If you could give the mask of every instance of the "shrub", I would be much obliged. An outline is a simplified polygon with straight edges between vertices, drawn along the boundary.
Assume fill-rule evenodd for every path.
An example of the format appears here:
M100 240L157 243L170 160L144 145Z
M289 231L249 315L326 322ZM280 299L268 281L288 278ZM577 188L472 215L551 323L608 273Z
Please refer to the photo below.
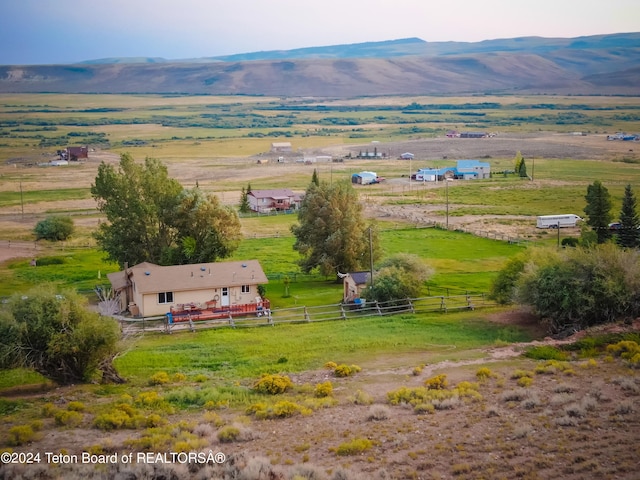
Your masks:
M153 386L157 385L161 385L169 383L170 379L168 373L163 371L154 374L150 379L149 384Z
M525 389L521 388L520 389L507 391L502 393L500 397L502 401L508 402L513 401L517 401L519 402L529 397L528 393Z
M363 390L358 389L355 394L353 398L353 403L357 405L370 405L372 404L374 400L372 396L366 392L362 391Z
M87 299L72 290L58 292L53 285L40 285L28 292L14 295L8 303L8 308L0 318L0 358L5 369L18 366L31 368L46 377L63 384L92 381L98 377L117 379L118 377L112 362L121 335L119 326L115 320L102 317L87 308Z
M45 219L37 223L34 229L34 233L36 236L36 240L43 239L53 241L63 241L68 239L74 232L74 226L73 221L70 217L56 216L50 216Z
M527 348L524 353L525 357L537 360L551 360L564 361L570 357L568 353L556 347L547 345L537 346Z
M388 408L383 405L374 405L369 408L368 416L367 414L367 420L372 421L378 421L385 420L389 418L390 412Z
M511 376L512 379L520 379L524 377L532 377L534 373L519 369L515 371L514 372Z
M177 383L184 382L186 379L187 378L185 374L178 372L173 375L173 381Z
M347 377L355 374L361 371L361 367L354 365L349 366L345 364L342 364L335 367L334 372L335 377Z
M417 404L414 408L414 412L417 414L431 414L435 412L435 408L433 404L429 403L419 403L421 404Z
M85 406L82 402L76 401L71 401L67 406L67 410L72 411L82 412L85 411Z
M447 387L448 383L446 374L440 374L426 380L425 383L426 388L430 390L443 390Z
M284 393L285 391L293 386L291 379L287 375L269 374L265 374L253 385L253 389L258 392L272 395Z
M337 363L333 362L334 361L330 361L325 363L324 368L328 369L329 370L336 370L334 369L338 366Z
M480 367L476 372L476 377L480 380L485 380L491 378L495 378L497 375L491 371L488 367Z
M351 441L343 443L335 449L336 454L341 456L356 455L360 454L367 450L371 448L373 444L371 440L367 439L359 438Z
M530 377L525 376L518 379L517 382L518 386L523 387L529 387L533 383L533 379Z
M218 431L217 436L218 440L223 443L230 443L235 441L239 438L240 434L240 429L234 426L225 426Z
M83 419L83 415L76 411L60 410L54 414L54 417L56 425L71 427L76 427L81 423Z
M17 425L10 428L8 434L8 445L18 446L23 445L32 441L36 439L36 433L33 428L29 425Z
M53 417L55 413L59 410L54 404L49 402L49 403L44 404L41 411L43 416L48 417L48 418Z
M325 381L325 382L317 384L314 389L314 395L319 398L331 396L333 393L333 384L329 381Z

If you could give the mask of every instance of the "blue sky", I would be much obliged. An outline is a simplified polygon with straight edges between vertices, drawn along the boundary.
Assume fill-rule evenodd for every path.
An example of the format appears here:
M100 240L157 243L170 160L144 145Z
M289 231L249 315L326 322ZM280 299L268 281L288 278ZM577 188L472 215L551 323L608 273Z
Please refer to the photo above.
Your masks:
M67 63L110 57L161 57L169 59L203 57L266 50L287 49L414 37L429 41L469 41L526 36L562 37L640 31L640 0L457 0L451 1L409 0L57 0L0 0L0 64L34 64Z

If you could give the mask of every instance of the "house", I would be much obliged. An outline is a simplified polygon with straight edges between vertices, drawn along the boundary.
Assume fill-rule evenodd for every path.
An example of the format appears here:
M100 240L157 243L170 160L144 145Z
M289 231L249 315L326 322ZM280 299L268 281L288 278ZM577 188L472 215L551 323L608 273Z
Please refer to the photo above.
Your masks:
M452 179L456 178L457 171L455 167L442 167L444 168L437 169L427 168L423 169L419 169L415 176L415 180L425 182L430 181L442 181L448 179Z
M66 147L66 159L72 161L77 161L80 159L84 159L88 158L88 147L77 146L79 147Z
M458 160L456 167L445 167L438 169L429 168L419 169L415 175L415 180L419 181L428 182L438 181L450 179L463 179L467 180L476 179L485 179L490 178L491 174L489 163L476 160Z
M490 164L486 162L481 162L477 160L458 160L456 170L456 178L469 179L486 179L491 177Z
M292 146L291 142L273 142L271 145L271 152L276 153L280 153L291 152L292 150Z
M365 185L379 183L381 180L375 172L368 171L364 171L359 173L353 174L350 181L354 184L358 184Z
M485 138L489 136L484 132L462 132L459 134L459 138Z
M161 266L146 262L107 275L114 291L120 294L121 311L129 310L133 316L147 317L165 315L170 311L208 308L212 310L221 309L226 311L239 310L246 307L255 311L262 298L258 295L258 286L269 282L258 260L242 261L209 263L168 266Z
M355 272L347 273L343 278L343 301L346 303L351 303L363 297L363 293L370 281L371 275L369 271L363 271L359 272Z
M400 159L409 160L415 159L414 158L414 154L413 154L409 152L406 152L400 155Z
M250 209L255 212L266 213L273 211L280 211L295 210L299 208L302 200L302 196L293 192L289 189L273 189L269 190L253 190L247 194Z

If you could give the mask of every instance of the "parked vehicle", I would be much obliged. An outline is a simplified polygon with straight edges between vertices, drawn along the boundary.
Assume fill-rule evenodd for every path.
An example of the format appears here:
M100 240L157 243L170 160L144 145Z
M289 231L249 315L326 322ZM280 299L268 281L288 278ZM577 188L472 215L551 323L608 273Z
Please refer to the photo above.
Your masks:
M575 227L578 221L582 221L583 219L577 215L571 214L559 214L557 215L546 215L537 217L537 228L556 228Z

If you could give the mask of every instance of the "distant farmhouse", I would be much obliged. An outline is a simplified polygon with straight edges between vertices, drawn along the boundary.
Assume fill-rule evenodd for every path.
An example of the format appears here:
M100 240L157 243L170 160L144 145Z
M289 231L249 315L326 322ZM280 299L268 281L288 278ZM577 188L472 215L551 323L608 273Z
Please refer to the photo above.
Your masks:
M400 159L409 160L415 159L414 158L414 154L409 152L406 152L400 155Z
M77 161L81 159L88 159L88 147L84 146L71 146L73 147L68 147L64 150L58 150L57 154L60 156L60 160L67 161Z
M490 164L486 162L481 162L477 160L458 160L456 167L445 167L437 169L433 169L427 168L418 170L415 176L415 180L424 182L439 181L450 179L462 179L466 180L481 179L485 179L490 178L491 174L490 169Z
M292 146L291 142L273 142L271 145L271 152L274 153L287 153L292 152Z
M249 202L249 206L252 211L263 213L268 213L274 211L280 211L297 210L300 206L302 200L302 196L293 192L289 189L273 189L269 190L252 190L247 196Z

